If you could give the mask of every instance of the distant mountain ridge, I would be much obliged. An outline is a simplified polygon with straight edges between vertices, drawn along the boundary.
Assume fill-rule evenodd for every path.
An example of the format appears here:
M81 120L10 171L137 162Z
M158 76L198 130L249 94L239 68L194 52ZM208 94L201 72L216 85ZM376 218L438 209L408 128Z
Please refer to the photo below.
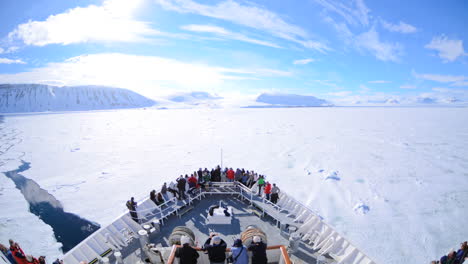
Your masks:
M268 104L275 107L311 107L328 106L332 106L332 104L325 100L312 96L299 95L291 94L273 94L263 93L257 97L256 102ZM267 105L263 107L268 107Z
M126 89L102 86L67 86L61 87L38 84L0 84L0 112L5 113L35 112L56 111L75 111L98 110L128 108L136 108L153 106L156 102L132 91Z

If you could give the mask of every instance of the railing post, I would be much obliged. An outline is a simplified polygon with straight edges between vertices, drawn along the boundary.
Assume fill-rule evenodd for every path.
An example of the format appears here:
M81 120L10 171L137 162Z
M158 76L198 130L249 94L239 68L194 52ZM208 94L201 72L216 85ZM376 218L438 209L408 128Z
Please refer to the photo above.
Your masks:
M264 210L265 206L265 198L261 197L262 201L262 205L263 203L262 208L262 216L264 216L265 212L265 208Z

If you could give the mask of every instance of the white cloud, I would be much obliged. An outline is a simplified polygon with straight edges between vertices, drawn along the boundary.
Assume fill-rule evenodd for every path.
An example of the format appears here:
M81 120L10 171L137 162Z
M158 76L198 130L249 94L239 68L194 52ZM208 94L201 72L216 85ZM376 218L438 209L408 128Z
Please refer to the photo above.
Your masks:
M452 62L456 60L459 56L467 55L464 50L463 45L463 40L452 40L443 35L437 37L434 37L429 44L425 45L425 48L435 50L438 52L438 56L445 62Z
M229 31L224 28L216 26L208 25L195 25L191 24L193 25L186 25L181 27L182 29L194 32L198 32L211 33L221 37L242 41L255 44L271 47L277 48L281 48L279 45L266 41L259 40L248 37L242 34Z
M414 89L418 88L414 85L404 84L406 85L401 85L400 88L403 89Z
M304 65L315 61L314 59L310 58L307 59L295 60L293 62L294 65Z
M462 82L468 79L466 76L443 75L437 74L419 74L415 72L413 72L413 75L417 78L432 81L444 83L448 83L452 82L455 83Z
M400 44L396 43L392 43L384 42L380 41L379 36L376 30L373 28L366 32L361 34L356 37L355 41L355 45L359 48L364 49L368 51L374 55L378 59L384 61L395 61L393 62L399 61L399 57L401 56L403 49Z
M368 81L368 83L379 84L391 83L391 81L381 80L375 80L373 81Z
M344 18L347 23L353 25L361 25L365 26L369 25L369 16L368 14L370 11L365 4L363 0L349 1L350 2L341 1L319 0L314 1L323 6L326 10L337 13L339 15ZM349 3L354 3L350 5Z
M243 5L231 0L227 0L214 5L207 5L198 3L191 0L154 0L164 8L168 10L172 10L181 13L192 13L200 15L228 21L237 24L248 27L267 32L277 37L300 44L307 48L314 49L323 53L331 49L321 42L311 40L309 35L305 30L298 26L288 23L275 13L258 6L250 5Z
M326 94L332 96L337 97L344 97L349 96L353 93L350 91L342 91L338 92L331 92Z
M411 33L413 33L417 32L417 28L409 24L400 21L399 24L393 24L384 20L381 20L381 22L384 28L392 32L397 32L406 34Z
M0 54L4 53L5 50L4 49L0 47Z
M459 87L464 86L468 86L468 80L464 81L458 81L452 84L451 86L455 86Z
M159 32L151 28L148 23L135 20L134 15L144 0L105 0L100 6L92 5L85 7L77 7L56 15L51 15L44 21L30 21L26 23L18 25L15 30L9 33L9 40L19 40L28 45L42 46L50 44L60 44L65 45L74 43L93 42L134 42L143 41L148 36L158 34Z
M60 83L64 85L102 85L120 87L131 89L148 96L153 97L172 91L183 89L187 90L202 89L217 89L223 86L226 82L234 80L256 79L263 78L292 76L291 72L272 69L258 68L244 68L238 69L218 67L203 64L191 63L154 56L142 56L114 53L83 55L68 59L63 62L51 63L43 67L34 69L30 71L12 74L0 74L0 83Z
M372 90L366 86L362 84L359 86L360 90L359 92L365 94L370 92Z
M0 64L25 64L25 62L19 59L14 60L6 58L0 58Z

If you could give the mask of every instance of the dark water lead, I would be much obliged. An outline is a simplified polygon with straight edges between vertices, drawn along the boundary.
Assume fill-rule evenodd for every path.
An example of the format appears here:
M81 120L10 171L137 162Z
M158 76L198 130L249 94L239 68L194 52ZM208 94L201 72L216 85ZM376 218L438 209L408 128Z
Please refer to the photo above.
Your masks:
M53 228L54 234L57 240L63 244L62 249L64 253L71 249L91 234L101 227L97 224L89 221L71 213L65 212L61 203L53 196L43 189L34 181L25 177L19 173L28 170L30 167L30 163L22 161L22 165L18 169L4 173L6 176L13 180L16 186L22 193L29 204L31 212L38 216L40 219Z

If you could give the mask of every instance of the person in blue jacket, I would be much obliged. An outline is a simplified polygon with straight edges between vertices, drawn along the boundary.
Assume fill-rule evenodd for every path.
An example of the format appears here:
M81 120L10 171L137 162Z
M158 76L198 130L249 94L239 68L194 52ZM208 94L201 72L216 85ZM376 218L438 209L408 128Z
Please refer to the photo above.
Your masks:
M231 248L231 257L233 261L232 263L235 264L248 264L249 262L247 249L243 244L241 239L236 239L234 242L233 246Z

